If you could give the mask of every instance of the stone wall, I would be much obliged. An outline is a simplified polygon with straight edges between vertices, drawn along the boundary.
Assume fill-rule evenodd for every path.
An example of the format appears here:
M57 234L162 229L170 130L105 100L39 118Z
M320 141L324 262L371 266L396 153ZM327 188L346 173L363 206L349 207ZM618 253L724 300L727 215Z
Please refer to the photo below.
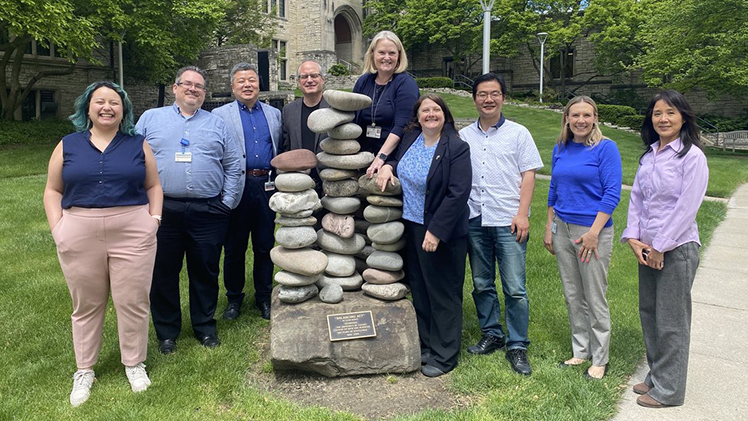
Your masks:
M352 90L356 82L360 75L339 76L335 76L327 75L325 82L325 88L327 89L348 90Z
M269 55L269 90L273 91L278 89L277 55L274 51L261 49L249 44L241 44L243 45L222 46L209 49L202 52L198 60L198 66L204 69L208 74L208 86L209 92L206 98L212 98L214 92L217 98L231 93L230 76L230 72L234 65L240 62L247 62L256 66L258 65L258 52L263 51L267 51Z

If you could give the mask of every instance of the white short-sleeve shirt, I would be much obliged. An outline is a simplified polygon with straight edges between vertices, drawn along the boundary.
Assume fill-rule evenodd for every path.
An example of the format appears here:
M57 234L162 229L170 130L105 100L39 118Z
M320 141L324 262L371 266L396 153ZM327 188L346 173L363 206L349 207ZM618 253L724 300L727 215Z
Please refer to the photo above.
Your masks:
M477 121L459 131L460 138L469 143L472 167L472 187L468 203L471 219L482 214L482 225L498 227L511 225L512 218L518 213L520 200L521 173L542 168L543 164L531 134L524 126L509 120L505 120L502 115L501 121L484 132Z

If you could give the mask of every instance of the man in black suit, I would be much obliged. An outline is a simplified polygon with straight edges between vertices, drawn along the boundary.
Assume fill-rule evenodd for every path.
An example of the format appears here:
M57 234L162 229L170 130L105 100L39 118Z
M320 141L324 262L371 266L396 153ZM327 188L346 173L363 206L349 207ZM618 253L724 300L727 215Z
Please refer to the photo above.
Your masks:
M317 109L330 107L322 96L325 81L321 65L313 60L306 60L299 65L296 78L299 88L303 94L303 98L298 99L285 106L282 113L282 142L280 148L280 152L304 148L316 153L320 152L319 143L327 135L314 133L308 128L307 121L310 114ZM322 185L316 168L312 170L310 175L315 181L315 190L322 196Z

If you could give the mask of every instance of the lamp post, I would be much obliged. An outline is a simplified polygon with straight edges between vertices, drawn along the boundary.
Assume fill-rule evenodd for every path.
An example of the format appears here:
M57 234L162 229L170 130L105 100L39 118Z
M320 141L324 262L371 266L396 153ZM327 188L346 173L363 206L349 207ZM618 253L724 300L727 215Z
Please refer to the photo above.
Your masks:
M483 31L483 60L482 73L485 74L489 72L490 50L490 43L491 11L494 4L495 0L491 0L487 4L485 0L480 0L480 4L482 7L484 14L483 18L484 22Z
M541 104L543 101L543 88L544 66L544 44L548 36L548 32L541 32L536 34L541 46L540 61L540 71L539 92L539 100Z

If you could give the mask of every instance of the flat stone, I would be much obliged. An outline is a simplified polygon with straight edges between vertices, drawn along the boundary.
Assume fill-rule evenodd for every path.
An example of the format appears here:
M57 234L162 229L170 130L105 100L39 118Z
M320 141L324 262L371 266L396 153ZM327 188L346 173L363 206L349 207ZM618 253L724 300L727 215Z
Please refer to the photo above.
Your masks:
M374 242L381 244L391 244L397 242L402 237L404 230L403 222L395 221L379 224L372 224L367 230L367 236Z
M379 194L371 194L366 197L366 199L370 204L379 206L396 207L402 207L403 203L401 199L396 197L377 195Z
M355 140L339 140L333 139L328 137L322 140L319 144L320 148L325 152L329 154L338 155L346 155L355 154L360 151L361 146L359 142Z
M275 234L275 238L278 243L285 248L290 249L298 249L310 246L316 242L317 236L314 228L309 226L304 226L300 227L282 227L278 228Z
M342 170L331 168L326 168L319 172L320 178L324 181L338 181L347 179L358 178L358 171L354 170Z
M310 130L316 133L324 133L339 125L353 121L355 117L355 113L351 112L340 111L333 108L324 108L313 111L308 117L307 124Z
M364 210L364 218L371 223L383 223L397 220L401 218L403 213L401 208L371 205L369 205Z
M332 212L323 216L321 223L322 228L342 238L351 238L354 234L354 218L350 215L340 215Z
M313 209L309 209L311 210L305 210L298 212L293 213L285 212L280 213L282 218L295 219L305 219L310 217L313 213Z
M284 303L293 304L304 302L314 297L318 294L319 290L316 285L315 284L298 287L292 287L281 285L278 288L278 299Z
M376 298L387 301L392 301L399 300L405 297L408 292L408 288L403 284L398 282L385 285L372 284L367 282L361 287L364 293Z
M335 127L331 129L327 132L330 138L343 140L356 139L362 134L363 130L358 124L352 123L347 123Z
M330 106L341 111L355 111L371 106L372 100L369 96L361 94L337 90L324 90L323 96Z
M336 197L350 197L355 196L359 188L358 184L356 180L348 179L349 180L333 181L323 181L323 188L324 192L327 196Z
M363 279L361 275L356 271L353 275L345 277L341 277L329 276L324 274L317 280L316 285L320 288L324 288L325 286L333 284L340 285L344 291L354 291L360 289L363 283Z
M368 227L372 224L370 223L364 219L355 219L355 232L357 233L366 234Z
M399 179L394 178L394 185L390 182L387 183L384 192L377 186L376 181L377 177L367 178L369 177L365 174L358 178L360 189L371 194L385 196L394 196L402 194L402 188ZM320 155L318 154L318 160Z
M275 223L285 227L290 227L311 226L315 225L317 221L316 217L295 218L291 218L284 216L279 216L275 218Z
M277 175L275 182L276 188L281 192L298 192L314 188L315 184L314 180L309 175L296 172L289 172Z
M273 211L278 212L286 216L286 214L295 214L309 209L310 211L316 207L319 201L319 197L314 189L309 189L299 192L291 193L281 192L277 192L272 195L269 201L269 206Z
M357 253L355 256L364 260L366 260L371 254L375 252L375 250L372 246L368 245L364 247L361 252Z
M345 255L329 252L325 252L328 258L328 264L325 270L325 274L338 277L347 277L353 275L355 272L355 260L353 256L349 255Z
M311 174L311 169L300 170L288 171L280 170L276 168L276 170L275 168L277 174L297 173L303 174L307 174L307 175ZM315 158L316 160L316 155Z
M302 171L311 169L316 167L317 161L316 157L312 151L303 148L289 151L279 154L271 160L271 166L278 170L286 172L293 171Z
M331 168L352 170L356 170L368 167L370 163L374 160L374 156L371 152L365 151L352 155L334 155L323 152L318 153L317 156L319 163L325 167Z
M319 293L319 297L321 301L327 303L332 304L336 304L343 300L343 290L341 286L336 284L331 284L324 287Z
M381 244L376 242L372 242L371 245L374 249L382 251L388 251L393 252L401 250L405 247L406 243L405 239L401 238L401 239L393 243L389 244Z
M275 246L270 253L271 259L274 264L287 271L306 276L315 276L321 274L327 266L328 260L326 255L319 251L308 249L287 249L281 246Z
M397 252L375 251L366 260L367 264L372 268L390 271L400 271L403 267L403 258Z
M344 215L347 214L352 214L360 208L361 200L355 197L323 197L320 201L323 207L328 210L335 213Z
M319 247L327 251L348 255L354 255L362 250L365 245L365 241L362 236L355 234L351 238L345 239L321 229L317 233L317 243Z
M296 287L314 284L318 280L321 275L308 276L297 274L283 270L276 273L274 277L275 281L279 284L287 286Z
M310 300L300 306L284 305L277 298L277 287L272 294L270 345L271 361L274 370L298 370L317 373L330 377L376 374L406 373L420 369L420 347L415 314L412 304L408 299L395 302L385 302L366 296L361 292L347 292L343 301L333 307L316 298ZM371 310L377 334L374 338L330 342L326 315L331 314L357 312Z
M403 270L395 271L389 271L372 268L367 268L362 274L363 279L368 283L373 284L377 284L381 285L390 284L397 282L403 279L405 275Z

